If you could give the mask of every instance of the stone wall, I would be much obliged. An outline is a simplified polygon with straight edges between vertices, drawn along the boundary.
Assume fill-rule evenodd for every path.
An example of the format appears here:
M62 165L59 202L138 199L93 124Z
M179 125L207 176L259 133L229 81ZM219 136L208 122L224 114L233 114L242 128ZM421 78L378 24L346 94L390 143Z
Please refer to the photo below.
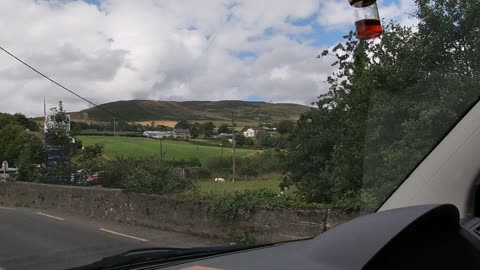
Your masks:
M316 236L326 230L354 217L339 210L325 209L311 210L289 209L257 209L253 215L248 218L243 218L232 224L224 224L213 214L207 202L190 200L182 200L169 196L161 196L131 193L115 189L88 187L63 186L17 182L0 184L0 205L55 210L75 215L97 219L157 228L171 231L187 233L208 237L225 238L247 232L259 242L276 242L292 240Z

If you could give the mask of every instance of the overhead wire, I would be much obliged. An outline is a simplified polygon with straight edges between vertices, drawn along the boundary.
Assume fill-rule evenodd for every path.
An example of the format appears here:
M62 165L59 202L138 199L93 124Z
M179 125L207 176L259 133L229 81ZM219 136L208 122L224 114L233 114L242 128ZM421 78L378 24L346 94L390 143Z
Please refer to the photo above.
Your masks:
M34 67L18 57L8 50L1 46L0 45L0 49L8 55L16 60L36 73L64 90L93 106L100 109L109 114L115 119L121 119L118 115L111 111L93 102L51 78ZM221 28L209 38L206 48L205 52L209 52L209 49L216 39L219 33L230 19L233 17L234 13L233 10L236 8L234 7L230 10L231 12L224 21ZM193 73L193 68L197 65L198 59L192 66L192 68L183 81L177 88L181 88L186 82L186 81L190 80ZM141 108L142 109L146 111L145 109Z
M0 46L0 50L1 50L16 60L35 72L36 73L61 88L73 95L94 106L95 107L100 109L110 114L115 118L119 118L116 114L87 99L65 86L53 79L41 72L12 53L6 49L4 47Z

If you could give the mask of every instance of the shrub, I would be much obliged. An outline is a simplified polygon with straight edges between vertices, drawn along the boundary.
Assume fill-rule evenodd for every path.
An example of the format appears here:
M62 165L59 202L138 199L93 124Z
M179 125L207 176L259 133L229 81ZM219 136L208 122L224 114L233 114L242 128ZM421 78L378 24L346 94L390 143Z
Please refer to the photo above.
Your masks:
M103 152L104 146L100 144L94 144L96 145L87 146L84 148L83 153L83 159L87 160L101 156Z
M157 166L152 168L137 168L132 173L128 174L122 184L122 186L125 190L134 192L156 194L161 195L181 192L193 187L193 183L181 177L170 168L166 167Z
M171 160L165 161L163 162L173 167L179 168L196 167L201 167L202 164L201 163L198 158L192 158L188 160L183 159L179 160Z
M214 214L225 223L231 223L242 217L248 217L254 213L256 207L263 205L277 196L275 193L267 189L263 189L261 190L255 190L251 191L247 190L242 192L236 192L232 194L226 194L220 195L212 193L206 195L205 199L211 202L211 206Z
M230 169L232 165L231 162L231 158L225 158L217 157L213 157L206 162L206 168L208 168L212 173L215 172L222 171L226 169Z
M212 177L212 175L208 169L199 167L200 168L188 168L186 171L186 177L190 179L196 179L194 180L203 179L208 179Z
M119 188L134 192L156 194L162 195L165 194L182 192L193 188L193 182L185 177L182 177L175 168L164 162L158 157L135 158L131 157L126 158L119 156L114 160L107 162L100 176L102 185L106 187Z
M285 154L279 150L274 150L270 149L244 157L238 158L236 163L237 167L237 176L247 179L250 177L255 177L259 175L271 173L283 173L284 158ZM232 162L231 158L227 158L213 157L206 162L206 167L210 172L211 174L215 174L226 177L232 173Z

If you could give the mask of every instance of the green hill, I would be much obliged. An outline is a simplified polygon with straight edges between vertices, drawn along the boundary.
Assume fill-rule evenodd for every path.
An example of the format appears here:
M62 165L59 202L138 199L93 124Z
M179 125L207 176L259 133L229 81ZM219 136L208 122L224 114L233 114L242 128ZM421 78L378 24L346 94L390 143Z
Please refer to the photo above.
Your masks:
M236 121L246 123L271 123L283 120L297 120L301 114L309 109L310 107L296 104L278 103L277 104L261 102L237 101L187 101L183 102L165 101L134 100L130 101L118 101L101 105L101 107L115 114L124 121L159 121L159 120L172 121L188 120L189 121L212 121L216 122L227 121L231 120L231 112L234 112ZM80 121L111 121L112 115L99 108L91 108L77 112L71 114L73 120Z

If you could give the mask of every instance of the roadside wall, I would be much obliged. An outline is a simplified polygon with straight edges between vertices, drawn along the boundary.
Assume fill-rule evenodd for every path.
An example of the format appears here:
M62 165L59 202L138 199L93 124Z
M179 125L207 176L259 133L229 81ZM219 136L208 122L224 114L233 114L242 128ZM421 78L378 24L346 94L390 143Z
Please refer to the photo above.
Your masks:
M276 242L292 240L316 236L322 232L354 217L339 210L324 209L312 210L286 209L257 209L253 215L248 218L241 218L233 224L224 224L213 214L207 202L188 200L181 200L168 196L158 196L125 192L120 190L91 187L83 187L63 186L18 182L0 184L0 205L55 210L75 215L97 219L157 228L177 232L189 233L206 237L225 238L247 232L259 242Z

